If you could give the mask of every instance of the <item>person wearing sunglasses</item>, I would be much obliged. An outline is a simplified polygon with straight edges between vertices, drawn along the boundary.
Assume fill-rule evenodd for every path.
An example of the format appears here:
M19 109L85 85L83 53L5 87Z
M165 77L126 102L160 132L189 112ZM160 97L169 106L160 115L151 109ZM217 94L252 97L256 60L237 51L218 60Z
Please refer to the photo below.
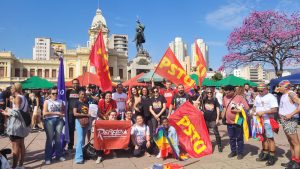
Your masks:
M50 99L49 99L44 102L43 111L45 129L46 135L45 156L45 163L46 165L50 165L52 160L53 150L55 149L56 154L56 158L60 160L61 161L65 161L65 159L63 156L61 141L61 136L64 123L63 116L64 118L64 106L63 101L57 98L58 94L58 90L57 87L53 87L50 91L51 95ZM55 148L52 147L55 146Z
M218 147L218 151L221 152L222 152L222 148L221 139L218 129L219 120L220 114L220 106L217 99L214 98L213 92L211 88L207 88L205 94L204 101L203 99L202 109L204 113L204 118L206 123L207 129L212 128L215 136Z
M274 95L268 92L268 90L267 86L263 83L262 83L257 86L258 92L259 93L255 98L251 115L255 115L263 118L263 128L264 130L263 135L264 139L262 142L262 150L258 157L255 161L267 161L265 166L270 166L274 165L276 161L275 154L275 149L276 149L275 145L274 136L272 128L270 121L270 119L274 119L274 114L277 113L278 109L278 105L277 100Z
M151 121L152 123L152 129L150 129L151 136L153 136L155 134L156 128L157 128L159 123L160 123L160 119L162 116L166 116L165 112L166 108L166 102L167 102L164 96L160 95L159 91L157 87L153 87L152 92L153 90L154 96L155 97L151 98L151 104L149 108L152 115Z
M284 80L279 83L279 87L278 89L281 94L282 92L281 100L280 98L279 114L283 130L287 138L290 145L291 159L288 163L282 163L281 166L286 167L288 168L286 169L291 169L300 168L300 147L299 138L297 133L297 129L300 110L300 100L297 95L296 93L291 90L292 85L291 85L290 81L286 80Z

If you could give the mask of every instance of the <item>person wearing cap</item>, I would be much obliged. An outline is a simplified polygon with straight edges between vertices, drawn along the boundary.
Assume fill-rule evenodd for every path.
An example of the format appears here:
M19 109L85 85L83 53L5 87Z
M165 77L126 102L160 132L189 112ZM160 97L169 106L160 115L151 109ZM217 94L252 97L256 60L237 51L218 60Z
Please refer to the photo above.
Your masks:
M268 92L267 86L263 83L260 83L257 88L259 93L255 98L251 115L255 115L261 117L262 117L263 123L263 128L264 130L263 135L264 139L262 142L262 150L259 156L256 160L257 161L267 161L265 166L271 166L275 164L276 160L275 155L275 151L276 147L275 146L274 135L270 121L270 119L274 119L274 114L277 113L278 107L278 105L277 100L275 96Z
M284 80L279 83L279 86L278 91L283 94L280 99L279 114L283 129L290 145L291 156L292 156L291 160L287 163L282 163L281 166L288 168L286 169L291 169L300 168L300 147L299 140L297 132L297 128L300 109L300 100L297 95L297 94L290 90L291 88L291 84L288 80Z
M220 110L220 106L218 100L213 97L213 92L211 88L207 88L205 94L206 95L203 101L202 108L202 109L204 113L204 118L206 123L207 129L212 128L215 136L218 147L218 151L221 152L222 152L222 148L221 139L218 129L219 120Z
M240 108L242 106L245 111L249 110L249 107L246 100L240 95L235 95L234 86L229 85L224 87L225 95L224 99L223 100L223 105L224 109L222 115L222 117L226 119L226 123L227 127L228 135L230 139L230 143L231 153L227 156L230 158L237 156L237 159L240 160L243 158L244 140L244 138L243 127L237 124L235 124L235 118L237 113L241 113L242 112Z

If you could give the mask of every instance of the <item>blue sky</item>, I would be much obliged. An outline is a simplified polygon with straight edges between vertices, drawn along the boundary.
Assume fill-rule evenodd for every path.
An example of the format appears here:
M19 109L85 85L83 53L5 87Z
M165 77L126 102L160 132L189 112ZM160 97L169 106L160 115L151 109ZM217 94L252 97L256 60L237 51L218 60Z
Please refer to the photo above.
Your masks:
M188 53L191 54L190 44L194 42L195 38L203 38L205 42L209 45L210 67L217 69L221 64L221 57L227 54L226 43L227 39L233 28L240 26L243 20L252 10L274 10L287 12L289 13L300 9L300 2L297 0L215 0L208 1L200 0L190 0L186 1L176 0L100 0L100 8L106 20L110 33L121 34L128 34L129 38L129 59L133 58L136 52L135 45L132 41L134 37L136 16L139 16L141 21L146 27L145 31L146 41L144 48L147 49L152 57L153 62L158 62L168 47L168 44L178 36L183 38L183 41L188 44ZM79 45L85 46L88 39L88 30L91 25L92 20L98 6L98 0L47 0L0 0L0 50L11 50L18 58L32 58L32 49L35 37L50 37L54 41L66 42L68 49L74 48Z

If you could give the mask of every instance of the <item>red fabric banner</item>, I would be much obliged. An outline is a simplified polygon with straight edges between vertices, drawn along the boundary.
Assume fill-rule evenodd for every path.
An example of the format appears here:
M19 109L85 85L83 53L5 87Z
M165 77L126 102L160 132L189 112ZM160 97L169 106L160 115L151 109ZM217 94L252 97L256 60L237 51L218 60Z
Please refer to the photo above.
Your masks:
M101 84L100 85L101 90L104 91L111 91L112 89L112 83L109 71L108 58L103 38L102 32L100 31L98 36L91 50L90 55L90 64L93 66L95 66L97 74Z
M191 79L189 75L186 72L170 48L169 47L158 65L155 72L161 76L169 80L173 83L177 85L180 84L182 84L186 87L184 88L189 88L194 87L195 83L195 81Z
M204 118L202 114L202 112L197 109L189 102L186 102L176 110L170 117L170 124L176 129L181 147L191 156L195 158L198 158L212 153L212 146L209 135Z
M108 120L107 120L98 120L95 122L94 137L94 145L95 149L99 150L116 149L123 149L127 148L130 140L131 122L129 121Z
M203 81L206 76L206 62L200 49L197 43L197 41L195 41L196 59L197 72L199 80L199 85L201 86Z

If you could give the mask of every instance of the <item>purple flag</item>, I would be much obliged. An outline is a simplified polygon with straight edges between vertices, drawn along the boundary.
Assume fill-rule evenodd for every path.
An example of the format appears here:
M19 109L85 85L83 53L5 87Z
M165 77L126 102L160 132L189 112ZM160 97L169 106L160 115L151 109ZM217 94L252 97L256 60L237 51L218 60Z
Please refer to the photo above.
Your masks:
M63 144L64 146L64 142L68 142L70 141L69 136L69 131L68 118L68 114L66 98L66 89L65 85L64 70L64 65L62 56L60 56L60 62L58 78L58 85L57 83L58 89L58 99L60 99L64 102L65 106L65 125L63 134L62 138L64 138L62 146Z

